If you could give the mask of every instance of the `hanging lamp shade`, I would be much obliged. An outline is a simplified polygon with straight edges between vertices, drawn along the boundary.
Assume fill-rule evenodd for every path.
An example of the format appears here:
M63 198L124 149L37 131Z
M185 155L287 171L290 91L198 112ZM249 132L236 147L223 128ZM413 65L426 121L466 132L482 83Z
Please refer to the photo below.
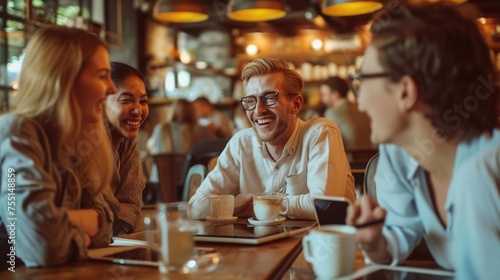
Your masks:
M227 15L230 19L238 21L254 22L261 21L265 21L277 19L284 17L286 14L284 1L278 0L231 0L227 7Z
M153 17L157 20L165 22L184 23L205 21L209 18L208 14L204 5L201 1L193 0L158 0L153 7Z
M367 14L372 13L379 10L383 7L383 4L375 0L325 0L323 3L322 13L329 16L334 16L338 17L347 16L354 16Z

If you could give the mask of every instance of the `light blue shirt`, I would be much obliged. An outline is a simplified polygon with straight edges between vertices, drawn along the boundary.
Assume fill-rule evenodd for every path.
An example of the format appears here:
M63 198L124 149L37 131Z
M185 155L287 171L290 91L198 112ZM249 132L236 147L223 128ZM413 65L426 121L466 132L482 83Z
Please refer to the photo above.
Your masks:
M310 196L328 195L345 197L352 201L355 200L354 182L338 128L333 121L323 118L316 118L305 122L299 119L293 133L286 144L281 157L275 162L270 156L264 143L260 141L254 129L250 128L241 130L232 137L218 159L217 165L208 175L189 202L192 209L193 218L202 219L209 215L209 206L208 195L213 194L245 194L277 191L285 184L289 202L287 217L297 219L315 219L314 206Z
M423 237L437 263L444 268L454 270L458 279L496 279L500 273L500 131L496 130L493 137L481 136L469 142L462 142L458 146L450 188L448 192L446 206L448 226L444 228L435 212L427 184L424 170L402 149L393 145L381 145L380 156L375 178L377 186L377 199L380 205L388 211L383 233L388 242L388 249L393 257L392 266L405 260Z

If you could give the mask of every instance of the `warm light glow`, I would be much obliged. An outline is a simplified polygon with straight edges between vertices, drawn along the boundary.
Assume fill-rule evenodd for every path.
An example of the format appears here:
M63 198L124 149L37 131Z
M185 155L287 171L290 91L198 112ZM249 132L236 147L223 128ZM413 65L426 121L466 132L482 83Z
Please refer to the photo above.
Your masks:
M155 19L161 21L178 23L187 22L199 22L204 21L208 19L208 15L194 12L171 12L169 13L164 13L156 15L155 14Z
M188 52L184 50L182 52L181 50L179 57L180 61L184 64L189 64L192 60L191 54Z
M279 0L231 0L227 7L227 14L229 18L233 20L250 22L265 21L277 19L285 16L286 14L284 5L283 1Z
M244 10L233 12L227 16L231 19L241 21L245 21L252 22L272 20L280 18L285 16L286 12L280 10L268 9L255 9L251 10Z
M431 3L444 2L450 2L458 5L468 1L469 0L410 0L411 3L429 2Z
M186 22L198 22L207 20L209 16L206 11L203 3L195 0L160 0L155 3L153 10L153 17L157 20L167 22L181 23Z
M319 39L315 39L313 40L312 40L311 44L311 48L316 51L321 50L323 46L323 41Z
M256 45L252 44L251 44L247 46L245 50L248 55L253 56L257 54L259 49L258 48Z
M203 61L199 61L195 63L195 67L198 69L206 69L208 65L207 64L207 63Z
M325 14L331 16L353 16L357 15L368 14L380 10L383 6L381 3L369 1L355 1L351 2L348 2L336 4L331 5L327 7L325 6L322 11Z

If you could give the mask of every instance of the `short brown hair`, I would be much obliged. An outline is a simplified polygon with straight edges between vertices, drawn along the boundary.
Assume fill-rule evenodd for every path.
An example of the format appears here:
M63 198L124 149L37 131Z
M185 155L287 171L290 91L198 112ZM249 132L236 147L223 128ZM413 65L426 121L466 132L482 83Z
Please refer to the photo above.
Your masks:
M425 3L421 4L403 4L398 11L386 9L379 12L373 21L371 28L373 39L372 44L378 51L380 63L393 81L397 81L407 74L416 82L419 92L419 99L432 109L427 116L443 137L450 138L458 134L464 139L470 139L486 131L490 132L498 126L499 112L499 79L488 48L476 22L461 15L455 7L440 3L432 4ZM463 106L468 112L457 112Z

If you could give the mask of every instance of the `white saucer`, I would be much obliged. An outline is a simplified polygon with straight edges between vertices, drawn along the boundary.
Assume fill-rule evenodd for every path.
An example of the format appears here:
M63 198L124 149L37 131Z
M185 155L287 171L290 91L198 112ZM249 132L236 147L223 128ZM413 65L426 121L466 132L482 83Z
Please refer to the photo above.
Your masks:
M217 218L210 216L206 216L206 220L213 224L228 224L233 223L239 218L237 217L222 218Z
M248 222L253 225L260 226L270 226L279 225L285 222L286 221L286 217L284 217L280 216L274 220L268 221L262 221L255 219L252 217L248 219Z

